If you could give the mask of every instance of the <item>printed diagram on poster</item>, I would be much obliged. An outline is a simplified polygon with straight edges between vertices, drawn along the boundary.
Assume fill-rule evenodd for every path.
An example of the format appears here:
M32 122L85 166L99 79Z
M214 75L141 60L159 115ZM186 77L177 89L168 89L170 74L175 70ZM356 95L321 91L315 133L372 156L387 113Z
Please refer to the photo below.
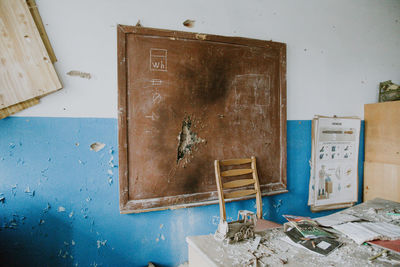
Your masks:
M344 204L350 206L357 202L358 190L358 159L359 141L361 120L355 117L345 118L316 116L313 121L312 132L312 152L310 182L308 206L309 204L312 210L318 207L319 210L336 208Z

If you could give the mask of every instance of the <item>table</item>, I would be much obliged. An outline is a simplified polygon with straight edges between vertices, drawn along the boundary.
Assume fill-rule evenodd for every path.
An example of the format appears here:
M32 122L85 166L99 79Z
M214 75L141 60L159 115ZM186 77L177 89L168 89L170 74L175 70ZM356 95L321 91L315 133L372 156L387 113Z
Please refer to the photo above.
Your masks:
M262 240L257 250L253 250L254 240L249 240L233 244L225 244L214 239L213 235L192 236L185 238L188 244L189 260L189 267L198 267L255 266L256 258L259 257L258 266L290 266L358 266L362 267L367 266L393 266L393 262L381 257L371 262L367 260L383 250L367 245L358 245L351 240L343 236L339 236L339 240L344 244L327 256L320 255L303 248L296 247L283 240L286 236L281 229L272 229L261 233ZM372 221L389 221L386 215L388 210L400 209L400 203L388 201L380 199L375 199L340 212L359 216ZM400 224L400 220L396 220L395 224Z

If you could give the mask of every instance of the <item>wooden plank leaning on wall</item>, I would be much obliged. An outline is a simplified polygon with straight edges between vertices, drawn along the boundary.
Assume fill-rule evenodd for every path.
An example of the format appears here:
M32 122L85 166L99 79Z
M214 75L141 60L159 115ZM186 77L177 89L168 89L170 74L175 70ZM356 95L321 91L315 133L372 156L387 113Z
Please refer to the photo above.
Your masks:
M0 73L0 119L4 118L29 107L38 104L41 97L62 88L61 83L56 73L52 63L57 61L56 57L52 48L36 5L35 0L20 0L16 1L4 0L0 0L0 18L3 22L3 27L0 28L3 40L0 44L0 56L2 65L5 67ZM33 69L34 75L30 74Z
M364 109L365 123L365 152L364 175L364 201L378 197L394 201L400 202L400 111L400 101L387 102L365 105Z

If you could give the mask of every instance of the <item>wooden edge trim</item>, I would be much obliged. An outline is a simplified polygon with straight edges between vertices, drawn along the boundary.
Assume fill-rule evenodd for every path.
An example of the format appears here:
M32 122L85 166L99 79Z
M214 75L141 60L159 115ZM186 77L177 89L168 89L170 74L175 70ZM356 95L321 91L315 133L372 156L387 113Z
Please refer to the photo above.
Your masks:
M42 20L36 3L35 0L26 0L26 2L29 8L29 10L33 18L35 24L39 32L41 38L43 42L48 54L51 61L53 63L57 62L57 59L47 34Z
M311 212L317 212L325 210L329 210L340 209L347 208L355 205L357 203L355 202L346 202L348 203L334 204L319 206L311 206L310 208Z
M128 161L128 155L127 150L128 146L127 121L127 113L126 106L127 98L127 86L125 74L126 72L126 37L125 33L122 28L118 27L117 31L117 35L118 45L117 49L118 67L117 65L118 73L118 136L119 140L118 144L119 152L119 181L120 211L122 214L124 210L126 210L129 199L129 184Z
M216 191L209 193L205 193L210 196L211 196L208 200L194 202L188 203L180 203L175 201L175 197L172 197L171 204L164 205L165 198L161 198L156 204L152 205L143 205L143 201L129 200L123 207L120 211L121 214L141 213L146 212L166 210L173 210L183 208L187 208L215 204L219 204L218 195ZM261 193L262 197L266 196L270 196L285 193L289 192L288 191L283 184L276 184L273 190L275 191L265 191ZM250 195L248 196L240 197L238 198L224 199L224 203L246 200L254 198L255 197ZM262 185L260 189L271 190L271 186L265 186L264 189Z
M287 86L286 71L287 61L286 54L287 56L286 48L286 44L282 44L280 48L280 53L279 57L280 61L279 72L280 86L279 91L280 89L280 149L281 147L280 156L280 178L282 183L287 185L287 98Z
M0 109L0 120L25 109L33 106L39 103L40 102L39 98L33 98L22 102Z
M209 41L225 43L247 46L265 47L270 48L279 49L286 44L279 42L271 41L240 37L228 36L221 36L210 34L190 32L172 30L166 29L162 29L143 27L123 25L119 24L118 27L121 27L125 33L133 33L141 35L151 34L152 35L156 35L160 37L169 37L179 39L190 39L204 41Z

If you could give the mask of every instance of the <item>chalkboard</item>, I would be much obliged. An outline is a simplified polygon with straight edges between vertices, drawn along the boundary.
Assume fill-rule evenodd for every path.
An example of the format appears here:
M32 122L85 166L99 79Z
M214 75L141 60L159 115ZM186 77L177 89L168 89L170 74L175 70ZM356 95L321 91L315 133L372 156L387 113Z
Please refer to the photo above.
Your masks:
M118 25L119 142L120 213L130 213L195 206L217 203L217 195L213 163L215 159L241 158L255 156L263 196L286 192L286 45L282 43L235 37L230 37Z

